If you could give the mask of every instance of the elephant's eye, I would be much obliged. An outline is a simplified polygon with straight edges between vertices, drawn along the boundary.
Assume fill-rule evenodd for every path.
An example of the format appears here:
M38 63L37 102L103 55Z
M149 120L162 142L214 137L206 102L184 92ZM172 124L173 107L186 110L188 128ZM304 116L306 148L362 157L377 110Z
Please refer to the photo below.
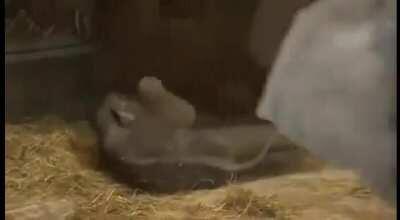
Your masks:
M117 111L113 109L110 110L111 115L117 124L121 127L126 127L130 125L135 119L136 115L128 112L121 111Z
M122 121L121 117L115 110L111 109L110 111L111 115L116 122L120 127L123 127L124 125Z

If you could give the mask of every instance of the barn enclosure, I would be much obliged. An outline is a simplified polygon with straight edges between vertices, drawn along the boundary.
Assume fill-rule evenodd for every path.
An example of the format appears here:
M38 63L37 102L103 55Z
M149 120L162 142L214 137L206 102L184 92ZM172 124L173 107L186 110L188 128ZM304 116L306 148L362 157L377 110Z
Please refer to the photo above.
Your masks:
M305 149L278 132L271 122L255 117L255 110L282 42L297 11L309 5L314 0L288 0L274 1L264 15L257 14L258 7L264 0L62 0L5 0L5 58L6 98L5 109L6 219L190 219L392 219L396 212L360 182L356 174L326 164ZM172 167L161 165L137 168L143 176L156 179L154 185L144 181L139 185L126 184L105 171L100 148L104 141L97 130L98 111L110 93L116 93L128 98L142 95L138 85L145 77L161 80L164 89L188 103L195 109L196 120L188 126L196 132L191 141L201 150L191 149L189 154L194 161L209 142L213 144L205 157L214 159L195 166L176 165ZM221 158L238 163L260 157L251 168L237 171L212 167L209 172L210 164L220 164ZM253 21L258 16L264 16L268 29L254 35ZM250 43L253 35L268 42L259 51ZM156 139L157 124L144 132L150 139ZM123 112L112 119L124 123L131 119ZM201 179L201 184L185 183L187 178ZM224 146L229 150L215 153L215 146ZM253 126L261 126L266 132L255 131ZM196 139L211 136L204 144ZM267 152L263 152L266 142L271 143ZM242 124L251 128L241 131ZM254 142L262 147L249 146ZM233 128L225 133L225 127ZM264 60L259 61L255 53Z

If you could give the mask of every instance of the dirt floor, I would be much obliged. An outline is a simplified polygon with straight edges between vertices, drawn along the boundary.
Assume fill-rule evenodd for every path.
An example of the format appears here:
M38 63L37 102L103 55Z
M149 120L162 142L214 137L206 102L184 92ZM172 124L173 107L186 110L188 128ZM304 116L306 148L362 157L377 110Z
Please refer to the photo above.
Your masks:
M273 174L244 182L231 182L217 189L186 192L166 195L151 194L116 183L98 168L95 136L86 121L69 124L56 118L47 118L33 123L17 124L6 124L6 172L6 219L117 219L262 219L295 219L314 220L328 219L335 220L358 219L362 220L375 219L395 219L395 210L387 205L366 188L361 186L357 176L350 171L336 169L328 167L321 169L301 169L312 164L306 155L301 161L307 166L297 165L298 171L294 170L282 172L276 167Z

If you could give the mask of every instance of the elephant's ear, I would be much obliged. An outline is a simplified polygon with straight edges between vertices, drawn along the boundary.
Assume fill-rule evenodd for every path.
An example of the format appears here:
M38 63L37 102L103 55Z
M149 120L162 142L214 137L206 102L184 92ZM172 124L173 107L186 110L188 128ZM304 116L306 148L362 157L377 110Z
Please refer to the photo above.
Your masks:
M121 127L127 127L136 119L136 115L135 114L120 110L117 110L111 109L111 111L110 113L117 124Z

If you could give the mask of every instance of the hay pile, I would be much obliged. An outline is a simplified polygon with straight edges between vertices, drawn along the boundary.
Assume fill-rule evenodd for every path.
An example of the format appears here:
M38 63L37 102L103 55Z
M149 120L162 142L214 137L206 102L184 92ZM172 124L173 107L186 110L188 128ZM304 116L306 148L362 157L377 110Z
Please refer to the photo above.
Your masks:
M6 124L6 212L10 213L19 208L34 204L55 203L62 201L70 202L71 206L64 205L59 209L59 215L63 213L71 213L65 219L224 219L323 219L329 217L333 219L390 219L394 215L392 210L366 190L360 187L355 176L351 172L330 170L316 173L289 175L259 180L242 184L232 184L216 190L205 190L183 194L165 195L151 195L116 183L99 170L96 149L96 138L85 122L69 124L54 118L30 123L14 125Z

